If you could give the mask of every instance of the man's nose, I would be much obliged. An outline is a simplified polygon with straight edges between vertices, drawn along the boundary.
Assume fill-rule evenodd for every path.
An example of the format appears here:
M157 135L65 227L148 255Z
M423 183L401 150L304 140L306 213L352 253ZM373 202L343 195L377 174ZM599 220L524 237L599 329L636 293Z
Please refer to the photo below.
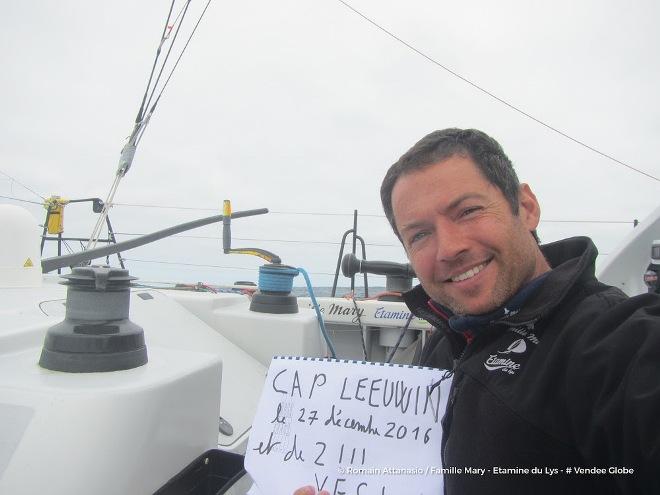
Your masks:
M465 234L461 228L450 222L446 222L437 226L436 261L454 261L468 250L467 241Z

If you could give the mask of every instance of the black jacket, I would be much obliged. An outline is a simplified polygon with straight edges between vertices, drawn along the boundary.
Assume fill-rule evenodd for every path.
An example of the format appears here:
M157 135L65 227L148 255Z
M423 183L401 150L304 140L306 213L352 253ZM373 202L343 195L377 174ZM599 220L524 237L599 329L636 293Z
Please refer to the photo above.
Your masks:
M446 494L479 494L660 493L660 296L649 294L629 298L618 289L599 283L594 276L595 246L588 238L574 238L542 246L542 251L553 269L519 310L474 330L475 337L468 346L464 335L454 331L429 306L429 297L420 286L406 294L406 301L412 312L437 328L422 352L421 364L455 371L443 427L443 466L462 468L464 473L445 475ZM485 476L465 474L465 467L486 468ZM591 474L577 473L575 467L597 471ZM502 474L504 468L512 468L511 474Z

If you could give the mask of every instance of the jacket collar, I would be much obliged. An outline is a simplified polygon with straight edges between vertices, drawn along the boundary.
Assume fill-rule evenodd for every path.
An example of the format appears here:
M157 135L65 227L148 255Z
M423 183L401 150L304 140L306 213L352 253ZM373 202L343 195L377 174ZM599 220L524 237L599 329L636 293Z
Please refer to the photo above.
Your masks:
M488 315L469 315L462 317L462 321L471 321L481 323L484 317L488 317L488 324L503 323L514 326L533 322L545 316L558 306L577 282L583 279L593 279L595 270L594 264L598 252L591 239L584 237L574 237L541 246L541 250L552 269L534 289L519 301L515 301L525 290L524 288L501 308ZM447 327L447 321L451 315L442 315L429 307L429 303L436 305L420 285L403 294L404 300L413 314L428 321L437 328ZM515 304L517 312L503 310Z

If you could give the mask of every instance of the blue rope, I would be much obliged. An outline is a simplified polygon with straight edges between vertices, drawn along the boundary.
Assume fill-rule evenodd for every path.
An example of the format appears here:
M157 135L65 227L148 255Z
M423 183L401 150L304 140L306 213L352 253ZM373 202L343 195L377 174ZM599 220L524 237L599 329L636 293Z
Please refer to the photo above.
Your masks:
M326 342L330 352L332 358L336 358L336 352L331 340L326 330L319 306L315 297L310 279L306 271L302 268L297 268L297 271L302 274L305 280L307 287L308 292L310 296L313 306L316 312L319 325L322 334Z
M293 284L293 278L299 274L297 269L290 267L275 267L264 265L259 268L259 276L258 283L259 289L263 292L279 292L287 294L291 292Z
M313 306L316 312L317 318L321 332L325 340L332 357L336 359L336 352L325 327L321 312L313 291L310 279L306 271L302 268L296 268L285 266L262 265L259 269L259 276L258 285L261 292L269 292L290 293L293 286L293 279L301 272L306 282L308 292L312 301Z

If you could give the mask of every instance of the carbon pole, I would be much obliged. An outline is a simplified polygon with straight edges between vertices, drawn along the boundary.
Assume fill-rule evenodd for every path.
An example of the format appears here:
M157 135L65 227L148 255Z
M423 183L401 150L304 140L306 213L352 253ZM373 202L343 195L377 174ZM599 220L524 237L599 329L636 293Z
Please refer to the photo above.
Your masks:
M67 255L43 259L41 263L43 274L60 268L69 266L73 266L99 258L111 255L137 247L183 232L214 223L222 221L224 215L216 215L178 225L133 239L114 244ZM231 213L231 218L239 218L264 214L269 212L267 208L248 210Z

